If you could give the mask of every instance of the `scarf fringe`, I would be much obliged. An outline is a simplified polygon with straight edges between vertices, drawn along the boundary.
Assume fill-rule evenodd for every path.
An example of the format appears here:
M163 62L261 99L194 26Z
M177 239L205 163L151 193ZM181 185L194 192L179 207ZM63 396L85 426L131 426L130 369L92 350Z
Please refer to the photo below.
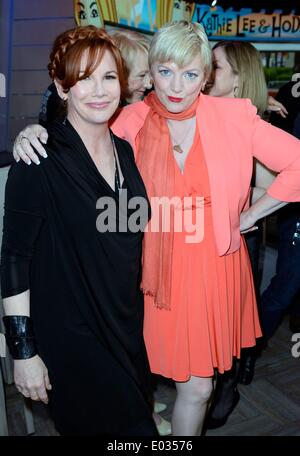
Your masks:
M163 197L172 198L175 193L175 166L171 141L167 121L169 119L180 121L195 117L199 100L198 97L188 109L180 113L170 113L156 96L155 92L151 92L143 101L150 109L136 140L138 150L136 162L144 182L149 198L156 197ZM172 227L168 233L161 230L157 233L145 232L143 251L143 273L141 287L144 294L152 296L156 307L160 309L172 310L170 301L172 282L172 262L174 229L172 220Z
M141 287L141 291L142 291L144 295L151 296L154 300L155 306L160 309L168 310L169 311L171 310L170 305L165 304L167 303L161 303L156 301L157 297L155 293L152 290Z

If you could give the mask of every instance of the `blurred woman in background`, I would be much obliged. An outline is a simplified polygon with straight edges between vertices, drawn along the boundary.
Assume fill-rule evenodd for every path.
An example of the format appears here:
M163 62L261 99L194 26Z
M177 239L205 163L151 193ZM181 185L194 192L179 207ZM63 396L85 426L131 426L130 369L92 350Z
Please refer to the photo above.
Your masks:
M128 85L124 100L122 102L123 105L130 104L142 100L146 91L152 88L152 86L148 62L148 53L150 44L150 40L146 36L134 31L118 29L111 32L110 33L119 49L125 62L125 68L127 73Z

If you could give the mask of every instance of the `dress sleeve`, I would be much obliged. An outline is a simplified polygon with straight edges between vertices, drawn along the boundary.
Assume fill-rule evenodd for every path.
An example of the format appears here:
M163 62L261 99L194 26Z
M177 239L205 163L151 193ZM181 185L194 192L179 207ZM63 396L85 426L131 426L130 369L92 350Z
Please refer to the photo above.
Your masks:
M254 156L268 168L279 173L273 182L267 190L267 193L272 197L281 201L290 202L300 202L300 141L296 138L282 130L264 121L256 114L256 110L249 100L245 100L247 108L252 119L252 152Z
M5 195L2 244L1 253L1 293L3 298L5 298L22 293L30 288L30 269L31 261L33 257L36 243L45 218L45 210L43 202L43 194L41 182L41 170L39 166L33 165L29 166L22 162L11 166L6 184Z
M136 159L137 151L136 138L144 123L149 111L149 107L145 103L141 101L142 102L137 102L127 106L121 109L118 114L114 119L110 126L114 134L119 137L126 140L131 146L133 150Z

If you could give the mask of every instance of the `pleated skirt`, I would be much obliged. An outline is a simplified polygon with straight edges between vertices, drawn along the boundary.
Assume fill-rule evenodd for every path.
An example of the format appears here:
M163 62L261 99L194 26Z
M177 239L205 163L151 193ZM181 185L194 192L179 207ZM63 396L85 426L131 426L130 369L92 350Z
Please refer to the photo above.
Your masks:
M216 369L221 373L231 368L234 357L240 358L241 348L254 346L261 333L250 261L243 235L239 251L219 257L214 237L210 198L210 190L205 163L198 149L190 152L185 165L184 173L180 173L178 166L175 183L176 191L179 195L205 195L204 226L204 236L202 241L197 243L186 243L186 232L174 233L172 264L172 284L170 310L156 308L153 297L145 295L144 335L151 371L176 381L186 381L192 376L209 377L213 375Z

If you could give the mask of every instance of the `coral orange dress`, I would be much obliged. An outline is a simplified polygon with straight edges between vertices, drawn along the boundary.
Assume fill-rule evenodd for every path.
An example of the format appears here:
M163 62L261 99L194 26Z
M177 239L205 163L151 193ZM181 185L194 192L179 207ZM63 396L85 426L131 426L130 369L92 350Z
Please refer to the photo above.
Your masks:
M250 262L244 238L242 236L240 249L228 255L219 256L216 249L212 221L209 180L199 135L196 130L194 143L186 159L183 174L174 158L175 176L175 196L188 197L204 196L204 236L202 241L197 243L186 243L186 235L191 234L184 231L174 233L172 267L171 310L160 309L156 307L151 296L145 295L144 337L152 372L179 381L186 381L192 376L208 377L213 375L215 367L221 373L231 368L233 356L239 357L241 348L255 345L257 337L261 335ZM194 204L184 210L195 212L196 199Z

